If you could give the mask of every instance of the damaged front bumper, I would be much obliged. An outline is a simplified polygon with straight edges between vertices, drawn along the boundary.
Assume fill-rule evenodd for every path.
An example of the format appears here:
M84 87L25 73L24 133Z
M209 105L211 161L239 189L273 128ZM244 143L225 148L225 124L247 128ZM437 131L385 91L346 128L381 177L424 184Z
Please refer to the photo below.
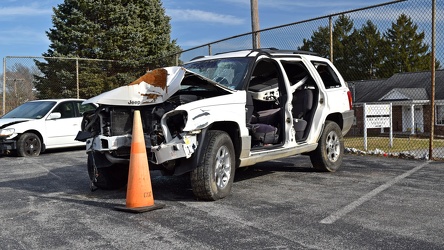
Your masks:
M197 135L193 134L194 135L185 135L173 138L170 142L161 144L157 146L151 146L149 136L145 135L145 144L148 152L154 153L154 159L148 159L155 164L161 164L173 160L181 158L190 158L195 151L198 144L197 139ZM100 135L86 140L86 152L115 152L115 155L128 155L130 151L132 135L116 136L109 137ZM110 158L107 159L114 163L123 160L120 158Z
M0 154L7 154L12 150L16 150L16 141L14 140L0 140Z

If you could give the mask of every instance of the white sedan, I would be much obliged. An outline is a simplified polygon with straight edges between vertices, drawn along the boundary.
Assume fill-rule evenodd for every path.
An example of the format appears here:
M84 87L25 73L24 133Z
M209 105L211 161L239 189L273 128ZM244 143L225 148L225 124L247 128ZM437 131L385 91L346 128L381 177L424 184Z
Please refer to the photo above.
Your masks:
M48 99L44 100L38 100L27 102L15 108L0 118L0 153L3 154L15 151L19 157L37 156L46 149L72 147L85 145L85 143L74 140L77 134L81 129L82 116L84 112L96 109L96 105L91 103L86 104L82 104L84 100L80 99Z

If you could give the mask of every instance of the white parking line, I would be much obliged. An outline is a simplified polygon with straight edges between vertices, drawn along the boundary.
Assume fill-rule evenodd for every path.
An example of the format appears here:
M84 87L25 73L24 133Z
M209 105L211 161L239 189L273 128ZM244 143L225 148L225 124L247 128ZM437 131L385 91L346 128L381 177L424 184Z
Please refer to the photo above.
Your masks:
M325 224L331 224L355 209L381 192L387 189L408 176L419 170L428 164L428 162L426 162L406 172L405 173L394 178L361 197L355 201L351 203L327 217L321 220L320 223Z

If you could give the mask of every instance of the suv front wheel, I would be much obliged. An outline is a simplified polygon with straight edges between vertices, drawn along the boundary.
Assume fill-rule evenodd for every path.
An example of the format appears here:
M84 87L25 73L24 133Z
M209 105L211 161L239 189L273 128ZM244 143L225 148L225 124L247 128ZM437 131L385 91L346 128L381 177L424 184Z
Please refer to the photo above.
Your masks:
M93 153L89 152L87 160L87 168L89 177L91 182L95 187L107 190L117 189L122 187L127 184L128 176L128 172L129 166L124 164L117 164L106 167L100 168L95 167L95 159Z
M191 173L191 184L194 194L198 199L207 200L217 200L225 197L230 194L231 187L233 182L235 169L235 157L233 144L228 134L222 131L214 130L208 132L207 139L208 141L207 146L204 150L200 164Z
M329 172L334 172L341 166L344 152L344 143L342 133L340 128L336 122L330 121L326 121L322 134L317 147L315 151L310 154L310 159L314 168L320 171Z

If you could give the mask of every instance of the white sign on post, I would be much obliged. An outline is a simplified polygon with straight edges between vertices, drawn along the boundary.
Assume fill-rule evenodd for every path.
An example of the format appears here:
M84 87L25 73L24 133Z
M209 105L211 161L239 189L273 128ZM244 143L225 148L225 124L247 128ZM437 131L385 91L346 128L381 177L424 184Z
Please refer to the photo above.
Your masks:
M389 116L380 116L376 117L366 117L366 120L367 128L383 128L390 127L390 123Z
M364 116L364 150L367 150L367 128L381 128L390 127L390 134L389 132L390 139L389 146L392 147L393 145L393 140L392 117L392 104L364 104L363 108Z

